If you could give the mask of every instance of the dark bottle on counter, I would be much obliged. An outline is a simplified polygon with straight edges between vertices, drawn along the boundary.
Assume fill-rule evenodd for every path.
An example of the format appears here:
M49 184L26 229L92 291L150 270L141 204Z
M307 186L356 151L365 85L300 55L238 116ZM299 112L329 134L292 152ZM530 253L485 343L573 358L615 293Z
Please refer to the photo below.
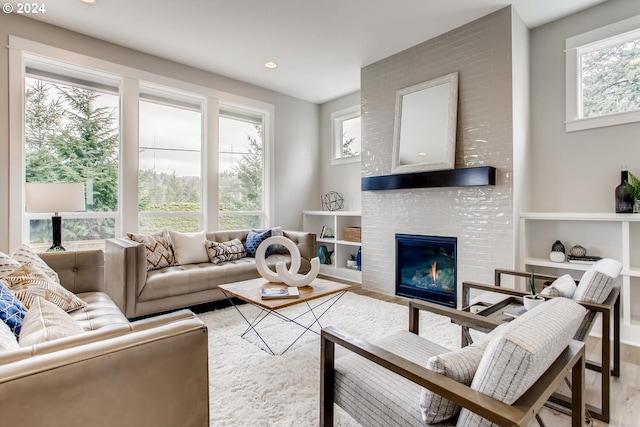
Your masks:
M624 167L621 172L621 181L620 185L615 188L615 205L616 213L633 213L633 199L627 190L626 183L628 179L628 172L626 167Z

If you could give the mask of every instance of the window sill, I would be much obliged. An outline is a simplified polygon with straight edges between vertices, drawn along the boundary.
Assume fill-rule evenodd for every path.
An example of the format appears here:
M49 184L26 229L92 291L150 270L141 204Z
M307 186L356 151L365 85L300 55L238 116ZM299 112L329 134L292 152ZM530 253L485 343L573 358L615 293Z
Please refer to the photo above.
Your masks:
M576 119L565 121L566 132L570 132L590 129L611 126L629 123L640 122L640 111L634 111L632 112L620 113L590 118Z

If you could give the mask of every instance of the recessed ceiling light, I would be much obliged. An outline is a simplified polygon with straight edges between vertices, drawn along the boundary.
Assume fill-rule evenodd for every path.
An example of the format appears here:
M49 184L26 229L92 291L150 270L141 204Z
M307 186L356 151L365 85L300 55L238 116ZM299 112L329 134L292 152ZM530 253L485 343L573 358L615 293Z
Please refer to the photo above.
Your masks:
M91 5L96 3L96 0L81 0L82 3Z
M273 69L278 67L278 64L276 62L272 61L268 61L264 64L266 68L268 68Z

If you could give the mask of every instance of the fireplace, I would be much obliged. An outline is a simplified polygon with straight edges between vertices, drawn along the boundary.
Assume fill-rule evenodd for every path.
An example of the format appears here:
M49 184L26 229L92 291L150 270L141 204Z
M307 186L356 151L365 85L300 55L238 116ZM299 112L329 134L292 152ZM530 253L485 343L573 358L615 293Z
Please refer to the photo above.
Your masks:
M401 234L396 234L396 294L403 297L417 298L455 308L457 299L456 282L457 237L430 236Z

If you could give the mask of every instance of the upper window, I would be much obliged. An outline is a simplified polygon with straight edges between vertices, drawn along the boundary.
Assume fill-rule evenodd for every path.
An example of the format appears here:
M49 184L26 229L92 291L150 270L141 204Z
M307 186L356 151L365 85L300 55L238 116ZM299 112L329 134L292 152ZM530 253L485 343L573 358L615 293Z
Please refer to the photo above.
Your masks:
M201 153L202 141L202 119L201 106L198 100L163 91L159 88L146 84L141 86L139 105L139 180L138 189L140 232L149 233L164 228L184 232L194 232L202 229L202 157Z
M226 108L220 110L219 128L219 229L224 230L246 228L258 228L264 226L265 212L264 157L263 128L263 115L247 110L238 110Z
M332 164L337 164L360 161L361 148L361 128L360 105L332 113L331 117L332 123Z
M91 79L91 73L81 70L63 69L28 59L25 81L25 126L24 130L25 170L24 181L41 183L62 182L84 183L86 198L86 212L81 213L65 214L62 233L66 242L95 241L116 236L119 205L118 197L119 191L119 97L117 82L104 83ZM50 245L52 234L51 213L25 213L29 243L39 248ZM82 73L83 79L77 77L78 70Z
M567 67L567 115L566 130L571 131L640 121L640 16L567 39L566 43Z

